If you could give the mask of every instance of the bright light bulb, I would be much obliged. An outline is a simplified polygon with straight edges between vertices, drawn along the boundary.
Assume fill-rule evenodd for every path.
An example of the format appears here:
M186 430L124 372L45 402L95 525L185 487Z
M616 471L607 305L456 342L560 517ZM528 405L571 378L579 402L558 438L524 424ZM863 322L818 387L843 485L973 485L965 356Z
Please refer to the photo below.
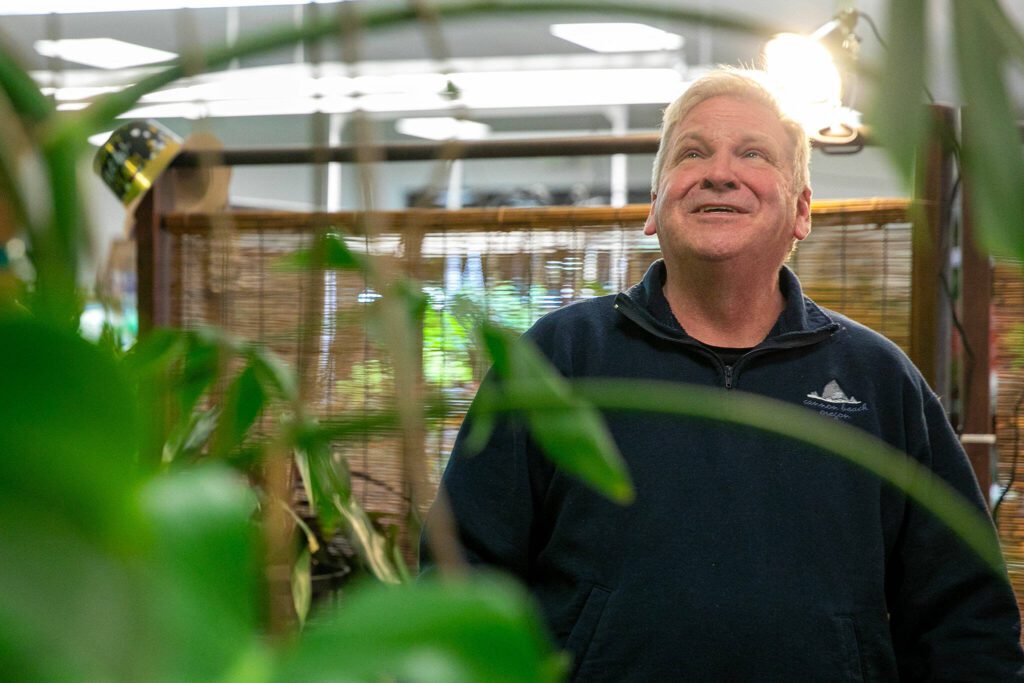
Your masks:
M839 73L828 50L819 42L812 38L795 34L783 33L770 40L765 47L766 71L775 88L780 104L787 113L810 129L829 124L829 113L840 106L841 84Z

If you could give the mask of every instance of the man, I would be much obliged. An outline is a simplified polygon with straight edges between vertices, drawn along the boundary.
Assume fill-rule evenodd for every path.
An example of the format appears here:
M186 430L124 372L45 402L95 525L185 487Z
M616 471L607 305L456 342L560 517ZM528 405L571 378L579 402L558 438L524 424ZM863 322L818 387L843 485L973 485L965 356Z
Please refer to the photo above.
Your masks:
M1019 615L1006 578L993 575L941 525L877 478L808 446L728 424L611 413L607 423L629 467L637 491L634 504L618 507L548 462L513 417L496 429L482 453L466 454L461 435L443 480L469 560L502 568L520 577L538 599L555 640L574 656L573 677L582 681L747 680L1024 680ZM782 265L796 242L811 232L807 137L757 82L736 72L720 71L699 80L667 109L653 175L652 204L644 232L658 235L664 259L653 264L643 281L622 294L574 304L541 319L526 335L569 377L596 376L668 380L750 392L801 405L875 434L930 468L984 510L982 496L939 402L904 354L884 337L803 297L796 276Z

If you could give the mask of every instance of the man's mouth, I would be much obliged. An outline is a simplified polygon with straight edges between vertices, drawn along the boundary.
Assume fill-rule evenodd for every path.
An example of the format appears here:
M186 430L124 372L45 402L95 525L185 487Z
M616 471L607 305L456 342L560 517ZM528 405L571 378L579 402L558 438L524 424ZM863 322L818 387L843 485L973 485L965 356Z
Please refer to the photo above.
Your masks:
M698 213L741 213L743 212L734 207L725 205L705 205L697 208L695 212Z

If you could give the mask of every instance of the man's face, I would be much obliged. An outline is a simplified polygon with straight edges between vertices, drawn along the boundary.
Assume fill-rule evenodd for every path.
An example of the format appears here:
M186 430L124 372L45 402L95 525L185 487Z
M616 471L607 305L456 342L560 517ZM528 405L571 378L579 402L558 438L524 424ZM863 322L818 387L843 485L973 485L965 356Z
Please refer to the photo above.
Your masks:
M658 188L652 195L652 207L645 226L645 234L657 234L666 261L672 264L700 261L722 261L735 259L738 266L777 269L792 249L793 239L803 240L810 232L810 187L797 192L793 188L793 148L785 129L768 107L755 102L730 96L715 96L698 104L677 124L668 142Z

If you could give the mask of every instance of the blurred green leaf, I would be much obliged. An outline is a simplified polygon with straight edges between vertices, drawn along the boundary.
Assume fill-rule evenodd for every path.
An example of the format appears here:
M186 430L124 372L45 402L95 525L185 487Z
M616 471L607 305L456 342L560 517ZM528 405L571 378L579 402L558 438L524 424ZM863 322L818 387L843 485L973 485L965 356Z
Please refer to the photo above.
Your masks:
M243 441L249 429L253 425L265 406L267 397L259 380L254 366L250 364L232 381L225 396L218 425L213 437L210 453L212 457L225 457Z
M122 358L122 365L132 380L142 421L139 447L140 465L156 471L165 459L168 441L176 441L188 427L178 424L176 433L172 424L171 405L178 406L179 398L171 394L172 370L180 361L187 347L187 332L163 328L154 330L139 340Z
M141 573L124 560L129 553L112 553L110 546L136 547L134 530L119 532L116 540L83 532L73 511L52 507L47 499L13 498L6 493L0 497L0 596L0 677L6 680L27 681L140 680L147 672L148 658L137 651L142 630L146 630L145 592ZM122 498L123 491L107 491L113 498Z
M1024 176L1024 158L1015 114L1008 95L1003 75L1008 58L1001 42L992 38L999 33L992 21L1008 21L992 0L955 0L953 4L956 50L959 78L965 101L970 103L963 116L962 162L971 200L971 209L977 218L977 235L983 248L995 255L1024 258ZM988 7L988 12L977 11L979 7Z
M309 681L378 681L392 678L413 683L442 683L512 681L535 683L562 680L566 659L554 652L528 594L509 580L496 577L479 577L471 581L438 583L426 580L400 587L366 586L351 591L336 612L316 617L307 627L304 637L281 667L276 680L294 683Z
M1013 56L1019 64L1024 65L1024 33L1019 32L1016 23L1008 17L1000 5L996 2L986 0L972 4L974 9L984 16L986 23L992 28L993 36L999 40L1007 54Z
M351 540L362 562L378 581L387 584L399 584L410 573L399 568L404 561L392 553L386 538L374 527L371 520L365 511L351 496L345 497L336 494L331 500L341 515Z
M295 449L293 456L293 460L300 479L310 510L313 515L318 515L318 497L314 492L310 473L308 456L306 451L301 449Z
M51 116L55 110L52 101L44 96L27 71L21 65L15 56L10 42L0 33L0 87L7 96L15 111L23 117L34 123L42 122Z
M221 370L222 364L222 348L219 340L206 334L189 334L186 339L187 343L182 371L177 383L179 402L178 408L181 414L186 416L190 414L200 398L215 382Z
M422 323L429 300L415 280L402 279L389 284L381 297L367 306L367 325L369 336L382 348L388 350L395 354L402 343L408 343L412 340L406 338L396 339L396 325L414 336L417 331L422 329Z
M5 103L0 97L0 128L5 132L0 140L0 194L11 209L14 221L25 226L30 235L37 233L38 229L33 223L19 180L19 170L22 162L18 155L20 145L29 146L28 141L19 121L5 110Z
M160 371L166 370L170 363L180 357L184 350L186 332L177 329L165 328L160 328L151 331L137 341L125 356L124 361L126 368L131 372L139 376L148 378Z
M884 75L879 84L871 118L881 139L909 187L914 174L916 159L919 150L924 148L929 132L928 112L923 104L924 88L926 81L927 46L925 37L924 0L892 0L889 4L889 36L887 42Z
M170 680L210 680L229 670L253 643L261 607L260 596L258 537L253 520L256 504L255 496L241 477L218 463L172 471L155 478L140 492L140 506L152 523L152 543L149 549L153 617L159 621L159 642L146 644L155 657L166 658L164 675Z
M249 362L252 366L261 385L267 395L274 395L286 401L291 402L298 400L298 382L294 371L279 357L271 351L261 346L257 346L248 354Z
M366 259L350 250L344 240L344 236L336 232L324 232L315 242L313 248L300 250L279 258L274 265L274 269L289 271L297 270L302 271L313 269L364 270L368 265Z
M387 292L398 299L402 304L409 319L416 322L421 322L430 299L422 290L421 284L411 279L402 279L395 282Z
M291 584L293 603L300 625L304 625L311 605L312 593L311 559L308 548L303 548L297 558L293 567L291 578Z
M199 455L216 429L220 414L220 407L214 407L207 410L194 412L187 421L182 422L173 430L164 447L162 460L166 463L193 458Z
M341 515L332 502L334 496L348 497L351 493L351 482L345 462L340 459L336 462L332 457L329 439L318 430L315 422L310 420L294 428L292 439L295 446L295 459L299 466L299 471L303 476L303 483L310 495L309 501L317 513L319 522L324 532L328 536L336 531L341 522Z
M83 241L88 233L86 216L83 211L78 181L78 160L88 144L85 138L65 141L62 145L43 146L42 151L49 182L51 220L40 234L33 235L33 259L36 275L34 312L56 324L78 330L82 303L77 286L78 256Z
M621 503L629 503L634 498L634 490L625 464L598 411L572 393L570 386L529 341L487 323L479 330L501 380L477 398L474 418L478 415L488 420L489 405L496 400L495 394L503 394L516 403L516 393L528 386L533 397L542 397L543 408L531 409L528 403L523 403L523 412L532 435L550 460L558 467L573 474L612 500Z
M125 378L110 356L66 329L62 330L28 317L0 319L0 454L0 497L25 497L44 503L79 525L97 531L120 528L126 513L125 495L139 478L135 457L138 433L138 415Z

